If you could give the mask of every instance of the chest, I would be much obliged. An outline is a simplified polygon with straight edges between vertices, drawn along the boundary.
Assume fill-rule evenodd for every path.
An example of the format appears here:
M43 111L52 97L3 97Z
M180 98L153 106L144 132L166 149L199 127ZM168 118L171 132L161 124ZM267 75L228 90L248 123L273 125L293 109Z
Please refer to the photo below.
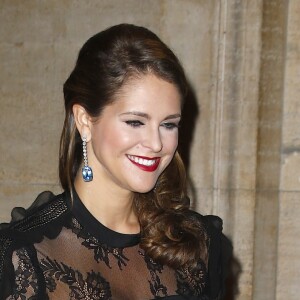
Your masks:
M178 291L182 286L182 281L179 273L169 267L160 265L147 256L141 248L137 245L125 248L114 248L98 242L98 240L90 236L80 237L73 233L65 229L56 240L45 240L41 243L35 245L38 255L38 260L44 275L48 294L50 299L123 299L121 300L150 299L178 295Z

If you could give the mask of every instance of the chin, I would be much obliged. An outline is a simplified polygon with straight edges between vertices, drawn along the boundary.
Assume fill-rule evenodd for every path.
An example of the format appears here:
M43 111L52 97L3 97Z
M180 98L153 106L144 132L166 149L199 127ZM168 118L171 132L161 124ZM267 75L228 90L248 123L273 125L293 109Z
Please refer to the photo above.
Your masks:
M132 191L138 193L147 193L151 191L155 186L155 182L154 184L148 185L146 185L136 186L132 188Z
M133 192L138 193L145 194L149 192L154 188L152 187L153 188L148 189L150 188L146 189L147 188L143 189L137 189L133 190Z

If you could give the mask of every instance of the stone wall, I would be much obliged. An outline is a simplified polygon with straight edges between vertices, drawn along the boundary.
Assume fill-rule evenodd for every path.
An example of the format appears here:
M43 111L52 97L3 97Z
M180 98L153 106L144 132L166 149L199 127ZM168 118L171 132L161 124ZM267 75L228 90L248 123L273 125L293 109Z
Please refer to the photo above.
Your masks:
M0 220L7 222L11 208L17 205L28 206L39 192L45 190L60 191L57 173L58 144L63 118L62 84L73 67L79 49L87 38L111 25L125 22L145 26L157 33L178 55L186 70L194 93L187 111L190 116L191 134L184 137L186 143L185 156L189 164L191 187L195 208L204 214L218 214L224 219L224 230L234 245L234 267L227 299L278 299L298 299L300 270L300 242L296 239L300 233L297 217L300 213L300 102L299 98L300 74L300 40L299 27L300 2L296 0L130 0L88 0L84 1L0 0L0 23L0 124L1 128L0 159Z

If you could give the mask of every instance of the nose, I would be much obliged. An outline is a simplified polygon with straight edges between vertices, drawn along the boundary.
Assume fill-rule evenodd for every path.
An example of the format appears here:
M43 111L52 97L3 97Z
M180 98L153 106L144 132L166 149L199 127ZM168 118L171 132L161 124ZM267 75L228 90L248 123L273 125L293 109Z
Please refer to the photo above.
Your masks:
M156 129L151 128L146 132L146 136L144 137L143 146L148 148L151 149L152 152L157 153L161 151L163 147L162 138L159 129L155 128Z

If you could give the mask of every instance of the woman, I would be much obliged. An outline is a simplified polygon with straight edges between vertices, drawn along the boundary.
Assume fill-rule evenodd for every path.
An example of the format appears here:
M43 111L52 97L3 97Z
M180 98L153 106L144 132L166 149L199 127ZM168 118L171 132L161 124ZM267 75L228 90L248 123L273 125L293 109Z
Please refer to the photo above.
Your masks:
M2 226L0 260L1 299L171 299L214 299L221 296L220 250L221 232L210 223L210 219L190 210L186 190L184 166L177 151L178 139L178 129L187 88L184 72L175 55L155 34L144 28L126 24L122 24L110 28L90 38L81 49L74 69L64 85L66 115L61 139L59 169L61 183L64 193L57 196L47 193L41 194L29 210L13 210L14 220L10 224Z

